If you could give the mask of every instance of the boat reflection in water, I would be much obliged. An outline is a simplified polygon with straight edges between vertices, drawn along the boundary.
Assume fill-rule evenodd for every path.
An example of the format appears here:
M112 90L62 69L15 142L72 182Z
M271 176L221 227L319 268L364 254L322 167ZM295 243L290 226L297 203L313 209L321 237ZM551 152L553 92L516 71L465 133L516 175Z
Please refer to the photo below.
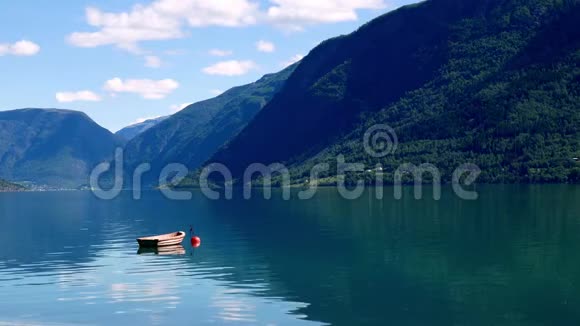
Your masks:
M175 246L157 247L158 248L152 247L140 247L137 253L139 255L145 255L149 254L156 255L183 255L187 254L185 248L181 245L173 245Z

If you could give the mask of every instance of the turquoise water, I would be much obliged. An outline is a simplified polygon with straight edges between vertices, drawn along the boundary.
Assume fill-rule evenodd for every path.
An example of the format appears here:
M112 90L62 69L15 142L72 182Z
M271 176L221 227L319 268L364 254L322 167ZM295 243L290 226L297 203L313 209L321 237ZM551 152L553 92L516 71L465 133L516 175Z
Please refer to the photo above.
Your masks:
M0 194L0 324L99 324L106 325L159 324L340 325L580 325L580 186L479 186L479 201L461 201L446 188L440 201L429 199L415 201L407 188L403 200L395 201L388 189L383 200L375 200L371 191L356 201L344 200L332 189L322 190L314 199L285 201L275 192L272 200L259 199L210 201L197 192L191 202L168 201L156 192L145 193L142 201L133 201L129 192L112 201L101 201L88 192L25 193ZM203 241L201 247L193 250L186 240L182 249L173 251L174 255L139 254L135 237L188 229L192 223Z

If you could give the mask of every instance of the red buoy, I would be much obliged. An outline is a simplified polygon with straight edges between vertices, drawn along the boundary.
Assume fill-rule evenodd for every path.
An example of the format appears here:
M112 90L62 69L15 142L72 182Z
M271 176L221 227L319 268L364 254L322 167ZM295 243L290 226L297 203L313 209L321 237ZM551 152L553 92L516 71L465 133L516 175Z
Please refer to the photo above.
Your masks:
M191 238L191 243L192 247L197 248L201 245L201 239L199 237L195 236Z

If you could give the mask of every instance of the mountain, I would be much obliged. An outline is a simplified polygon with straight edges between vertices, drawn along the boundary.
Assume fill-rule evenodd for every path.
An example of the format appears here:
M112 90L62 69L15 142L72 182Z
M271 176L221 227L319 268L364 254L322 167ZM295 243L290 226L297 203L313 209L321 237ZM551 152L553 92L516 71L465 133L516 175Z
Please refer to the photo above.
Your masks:
M20 185L14 184L2 179L0 179L0 192L1 192L22 191L26 189L25 187Z
M208 161L224 163L238 179L249 164L281 162L290 168L294 179L307 179L312 164L330 161L336 170L336 154L344 154L348 162L361 162L370 166L380 162L387 167L387 179L400 163L433 163L444 172L444 180L449 181L454 168L463 163L476 163L483 171L480 182L577 182L580 171L576 158L580 156L580 30L577 23L580 19L580 6L577 0L430 0L404 7L373 20L353 33L323 42L305 57L280 91L242 132ZM374 158L365 153L362 139L366 130L376 124L388 124L396 131L399 143L396 153L383 158Z
M113 134L98 125L85 114L80 112L52 109L23 109L17 110L0 112L0 177L5 179L30 182L58 187L75 187L79 185L88 183L88 176L94 166L110 158L119 142Z
M137 123L126 127L116 132L115 135L122 139L126 141L130 141L131 140L140 134L151 128L155 126L168 117L166 116L162 117L151 119L146 120L140 123Z
M203 163L223 145L232 138L250 122L253 118L268 102L284 84L289 75L293 72L295 64L277 73L263 76L260 80L250 84L233 88L214 98L193 104L164 120L131 140L125 147L125 154L126 170L130 172L141 163L147 162L152 165L152 171L146 174L151 178L156 177L165 165L171 163L181 163L194 170Z

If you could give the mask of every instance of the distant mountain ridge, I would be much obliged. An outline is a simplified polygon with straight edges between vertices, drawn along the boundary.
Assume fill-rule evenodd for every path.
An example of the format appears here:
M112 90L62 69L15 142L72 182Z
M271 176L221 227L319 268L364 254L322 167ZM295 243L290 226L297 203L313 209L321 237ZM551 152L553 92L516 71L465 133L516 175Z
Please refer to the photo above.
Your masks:
M126 141L130 141L131 140L140 134L155 126L164 120L168 118L168 116L158 117L159 118L148 119L142 122L133 124L122 129L116 132L115 135Z
M153 127L138 135L125 146L125 157L126 169L129 173L138 165L142 163L149 163L153 166L151 172L147 175L152 176L150 182L155 182L162 168L169 163L180 163L185 165L190 169L195 169L209 159L213 153L239 133L270 100L280 89L294 70L295 64L277 73L266 75L254 83L235 87L214 98L195 103L162 121Z
M75 111L52 109L21 109L9 111L0 111L0 178L17 181L25 181L58 187L74 187L88 183L89 173L95 165L111 158L115 148L122 142L110 132L97 124L84 113Z

